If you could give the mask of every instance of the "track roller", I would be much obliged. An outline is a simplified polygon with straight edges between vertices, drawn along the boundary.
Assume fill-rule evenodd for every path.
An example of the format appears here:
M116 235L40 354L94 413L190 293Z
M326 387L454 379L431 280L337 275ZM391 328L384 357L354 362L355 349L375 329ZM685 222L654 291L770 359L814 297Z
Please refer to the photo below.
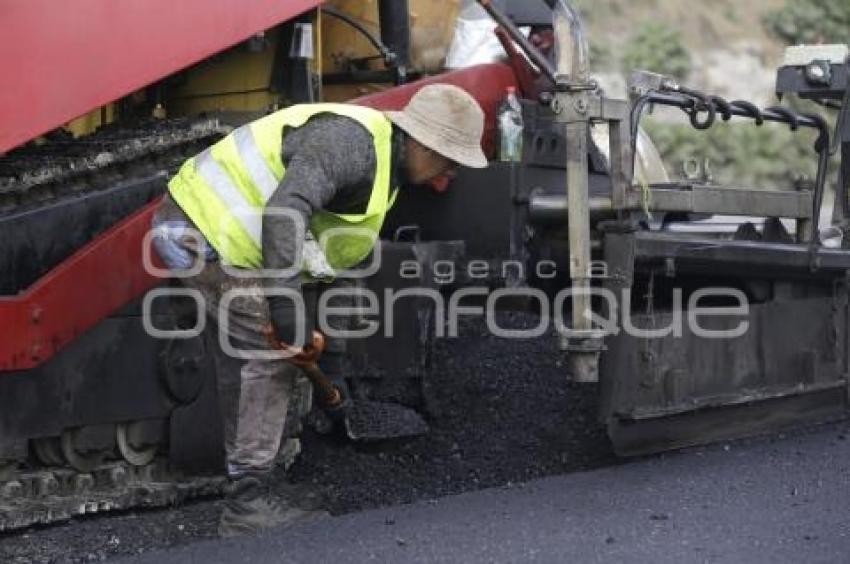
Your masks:
M111 448L99 448L89 446L83 441L88 429L84 427L64 430L61 437L61 445L62 453L70 466L76 470L84 473L92 471L103 463Z
M59 437L44 437L31 440L31 445L37 459L43 464L47 466L64 466L65 460L62 450L61 442Z
M116 425L116 442L120 453L124 460L134 466L144 466L152 462L156 454L157 448L157 443L150 444L142 439L144 422L129 422Z

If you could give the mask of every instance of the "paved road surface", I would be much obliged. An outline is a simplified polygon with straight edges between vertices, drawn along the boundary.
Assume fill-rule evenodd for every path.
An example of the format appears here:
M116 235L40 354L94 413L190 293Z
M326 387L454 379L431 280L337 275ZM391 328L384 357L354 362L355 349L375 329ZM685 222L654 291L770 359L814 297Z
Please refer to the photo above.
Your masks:
M850 563L850 424L843 423L796 435L738 443L668 455L594 471L544 479L512 487L478 491L432 501L351 514L302 527L251 538L203 542L165 552L150 553L128 560L137 563L172 563L387 562L689 562Z

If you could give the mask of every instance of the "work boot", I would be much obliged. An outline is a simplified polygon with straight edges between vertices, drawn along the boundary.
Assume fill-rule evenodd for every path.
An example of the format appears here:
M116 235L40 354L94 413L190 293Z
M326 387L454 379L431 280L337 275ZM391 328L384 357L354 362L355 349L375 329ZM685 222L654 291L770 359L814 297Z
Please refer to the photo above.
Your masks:
M280 526L287 526L320 518L329 514L322 511L310 511L298 508L283 500L272 499L269 492L267 475L248 474L231 480L225 489L225 501L218 528L219 536L230 537L258 532L263 529Z

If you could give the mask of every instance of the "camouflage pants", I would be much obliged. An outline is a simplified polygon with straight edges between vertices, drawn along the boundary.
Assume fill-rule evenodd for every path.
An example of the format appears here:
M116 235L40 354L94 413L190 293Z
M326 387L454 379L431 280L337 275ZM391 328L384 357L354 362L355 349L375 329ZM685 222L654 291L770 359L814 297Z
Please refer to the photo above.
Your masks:
M228 473L237 474L247 471L269 471L273 466L280 444L290 405L293 401L297 382L302 377L298 368L284 360L244 359L229 355L219 346L214 346L221 410L223 414ZM265 331L270 325L268 304L258 281L233 277L224 272L218 262L210 262L199 275L183 280L185 286L198 290L204 298L210 325L207 330L220 332L222 327L220 315L227 313L226 335L219 335L238 351L273 351ZM220 310L219 306L225 293L238 288L241 294L231 300L226 310ZM304 413L292 413L296 419Z
M265 329L271 324L267 300L262 293L263 281L255 278L234 277L227 273L216 259L205 263L200 274L181 279L184 285L199 292L203 299L207 317L207 343L213 343L221 410L224 424L225 446L228 474L235 475L246 472L266 472L272 469L279 449L288 415L297 423L310 408L310 386L298 368L284 360L255 358L245 359L229 354L218 344L221 338L237 351L273 351ZM166 220L172 223L186 216L167 198L154 221L154 227ZM197 241L188 239L176 241L176 245L192 253L197 259ZM221 301L232 289L239 292L230 300L225 311L220 309ZM165 263L174 270L179 270L179 261L170 261L164 256ZM298 424L288 426L297 432ZM155 237L154 244L161 248ZM227 320L220 319L226 313Z

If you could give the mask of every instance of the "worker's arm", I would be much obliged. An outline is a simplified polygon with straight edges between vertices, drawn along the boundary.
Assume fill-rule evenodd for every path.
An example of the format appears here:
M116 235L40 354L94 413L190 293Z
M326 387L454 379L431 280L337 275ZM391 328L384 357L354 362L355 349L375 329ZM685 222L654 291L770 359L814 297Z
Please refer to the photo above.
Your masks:
M305 233L303 229L299 232L291 216L275 214L274 210L287 209L300 216L302 227L308 226L312 215L316 210L327 209L330 205L343 206L360 201L367 202L374 177L376 159L371 136L365 128L352 119L335 116L322 116L289 133L284 142L283 160L286 171L282 181L267 203L262 232L264 268L269 269L282 269L291 267L295 263L298 240L303 241ZM270 297L269 302L278 336L283 342L292 343L296 325L293 302L285 297ZM298 274L274 281L276 286L300 290L301 280Z

